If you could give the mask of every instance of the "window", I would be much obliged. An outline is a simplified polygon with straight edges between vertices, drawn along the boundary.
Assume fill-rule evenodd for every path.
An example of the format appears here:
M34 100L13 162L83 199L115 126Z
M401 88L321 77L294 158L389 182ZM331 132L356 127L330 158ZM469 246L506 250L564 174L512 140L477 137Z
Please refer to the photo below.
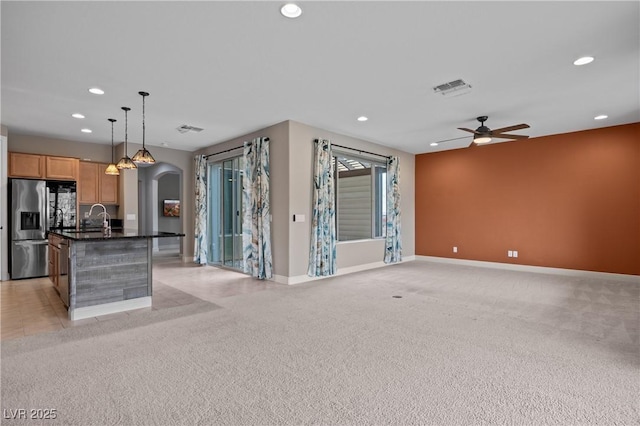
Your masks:
M336 225L338 241L345 241L385 237L386 219L386 164L342 153L335 153L331 163L334 170L336 194Z

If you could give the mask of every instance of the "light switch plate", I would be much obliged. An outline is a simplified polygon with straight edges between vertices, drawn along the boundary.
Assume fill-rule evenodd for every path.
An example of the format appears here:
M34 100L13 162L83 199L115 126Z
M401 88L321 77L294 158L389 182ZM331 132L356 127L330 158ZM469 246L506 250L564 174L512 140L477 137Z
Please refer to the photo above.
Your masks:
M136 220L136 214L134 213L127 213L126 217L126 221L127 220L133 221Z
M294 214L293 217L293 221L296 222L305 222L306 218L304 214Z

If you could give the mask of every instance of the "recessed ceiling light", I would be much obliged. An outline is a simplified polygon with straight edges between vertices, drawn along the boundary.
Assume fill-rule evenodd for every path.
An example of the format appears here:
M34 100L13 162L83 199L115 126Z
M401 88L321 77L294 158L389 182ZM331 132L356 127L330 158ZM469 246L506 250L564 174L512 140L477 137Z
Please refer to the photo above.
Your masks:
M95 87L91 88L89 90L90 93L98 95L103 95L105 93L102 89Z
M364 116L361 116L357 118L358 121L363 122L368 120L368 117Z
M302 13L302 12L301 8L297 5L293 3L288 3L284 5L283 5L280 10L282 15L289 18L295 18L299 17Z
M87 128L84 128L80 130L84 133L92 133L92 130Z
M438 146L438 143L434 142L429 144L431 145L429 146Z
M83 119L86 117L82 114L78 113L75 113L71 115L73 116L71 117L79 119Z
M594 61L594 57L589 56L585 56L585 57L578 58L578 59L574 61L574 65L578 65L577 66L588 64Z
M603 114L604 115L599 115L593 118L596 120L602 120L608 118L608 116Z

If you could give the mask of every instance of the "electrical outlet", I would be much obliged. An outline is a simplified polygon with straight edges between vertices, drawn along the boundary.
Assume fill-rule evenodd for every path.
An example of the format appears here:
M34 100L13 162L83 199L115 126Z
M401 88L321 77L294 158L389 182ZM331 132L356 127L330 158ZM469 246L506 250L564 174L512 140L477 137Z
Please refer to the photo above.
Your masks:
M513 257L513 251L509 250L508 253L508 257Z
M457 253L458 251L458 250L457 246L454 246L453 249L453 253Z
M514 249L513 253L513 257L516 258L518 257L518 251L515 251Z
M89 212L84 212L84 218L89 218Z

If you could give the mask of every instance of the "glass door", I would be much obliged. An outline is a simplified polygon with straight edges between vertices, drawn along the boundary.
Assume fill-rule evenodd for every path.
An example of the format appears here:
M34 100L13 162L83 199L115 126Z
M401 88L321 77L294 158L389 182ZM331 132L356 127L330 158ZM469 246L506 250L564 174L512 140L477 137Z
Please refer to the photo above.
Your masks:
M244 162L242 157L233 158L210 164L209 169L209 241L210 245L209 254L209 262L215 265L221 265L239 270L243 270L242 241L242 181Z

